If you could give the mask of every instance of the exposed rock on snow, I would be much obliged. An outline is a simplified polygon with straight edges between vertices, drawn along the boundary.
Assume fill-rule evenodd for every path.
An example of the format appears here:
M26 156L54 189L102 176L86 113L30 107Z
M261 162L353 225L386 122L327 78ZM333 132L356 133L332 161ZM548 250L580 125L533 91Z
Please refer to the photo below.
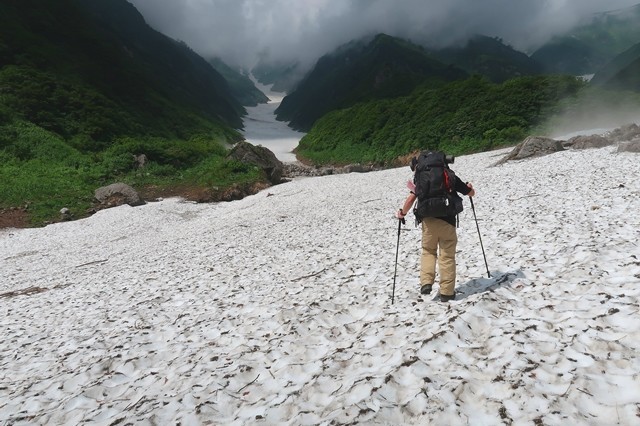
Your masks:
M614 142L609 139L599 135L589 135L587 136L577 136L570 139L564 146L566 147L570 147L574 149L583 149L602 148L613 144Z
M538 136L529 136L522 142L512 149L513 150L502 159L495 164L505 164L507 161L524 159L538 157L550 154L564 150L562 142L554 139Z
M551 139L539 136L532 136L528 137L494 165L500 165L512 160L518 160L538 157L571 148L574 149L590 149L601 148L623 142L625 144L618 149L621 152L636 152L635 140L640 140L640 127L632 123L605 133L604 135L596 134L574 136L566 140ZM635 143L626 143L628 140Z
M627 125L623 126L612 131L605 135L606 137L614 142L620 142L631 141L635 139L640 139L640 127L634 123Z
M310 177L325 176L337 174L360 173L364 173L379 170L381 169L371 164L351 164L344 166L329 166L319 167L309 166L297 163L287 163L284 167L285 172L284 173L285 176L291 178L303 176Z
M640 153L640 139L637 139L633 141L620 143L618 146L618 152L623 152Z

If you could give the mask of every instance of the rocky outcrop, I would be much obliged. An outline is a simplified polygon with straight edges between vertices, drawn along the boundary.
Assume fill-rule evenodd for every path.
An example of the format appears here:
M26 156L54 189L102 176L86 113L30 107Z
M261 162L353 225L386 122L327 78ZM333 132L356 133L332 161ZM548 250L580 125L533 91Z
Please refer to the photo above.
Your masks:
M537 136L528 137L514 148L510 153L496 163L496 165L503 164L509 161L538 157L550 154L564 150L563 145L563 141L560 141L549 138Z
M117 183L96 189L94 193L94 197L98 204L96 207L97 210L107 208L119 206L125 204L132 206L137 206L145 204L136 191L130 186L123 183Z
M584 149L601 148L612 145L614 142L608 138L599 135L581 136L572 137L564 146L569 147L575 149Z
M268 180L273 184L277 184L282 183L283 169L283 163L277 159L274 153L265 147L253 145L245 141L241 141L233 147L227 156L228 159L236 160L242 163L255 165L264 171Z
M313 166L309 166L299 163L288 163L284 165L284 176L288 178L301 177L307 177L324 176L336 174L359 173L364 173L372 171L380 170L382 169L371 164L362 165L364 164L351 164L344 166L325 166L319 167Z
M618 146L618 148L617 152L623 152L640 153L640 139L637 139L632 141L620 143Z
M618 145L617 152L629 152L636 153L640 152L640 126L633 124L628 124L602 135L584 135L576 136L566 141L537 136L531 136L527 138L519 144L508 154L493 165L500 165L512 160L518 160L536 157L549 154L567 149L589 149L602 148L613 145Z
M636 139L640 139L640 127L634 123L620 127L606 134L605 137L613 142L613 143L620 142L632 141Z

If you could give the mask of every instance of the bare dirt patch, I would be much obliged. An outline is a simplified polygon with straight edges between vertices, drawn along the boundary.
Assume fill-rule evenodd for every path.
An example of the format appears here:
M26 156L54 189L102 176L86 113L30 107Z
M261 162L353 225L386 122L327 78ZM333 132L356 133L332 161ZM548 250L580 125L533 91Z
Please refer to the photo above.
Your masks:
M22 208L8 208L6 209L0 209L0 229L9 228L26 228L30 226L29 215L26 209Z

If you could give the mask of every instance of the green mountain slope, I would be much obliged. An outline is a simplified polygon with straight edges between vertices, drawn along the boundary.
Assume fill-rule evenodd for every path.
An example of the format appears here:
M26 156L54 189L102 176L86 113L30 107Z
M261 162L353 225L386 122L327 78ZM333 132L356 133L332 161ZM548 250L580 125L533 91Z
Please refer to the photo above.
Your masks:
M374 99L390 98L406 95L418 86L424 84L435 86L451 81L465 78L468 74L454 66L449 66L429 56L422 48L403 40L380 34L369 42L353 42L343 46L331 54L323 56L315 66L299 84L294 92L285 97L281 105L276 111L278 120L289 121L291 127L301 130L309 130L315 121L328 112L353 105L358 102Z
M444 62L453 64L472 74L478 74L486 77L493 82L499 83L517 77L540 74L542 70L540 65L525 54L505 45L500 39L479 35L472 38L462 47L452 47L432 52L434 56Z
M616 56L640 41L640 4L629 8L595 15L592 20L575 28L563 35L555 37L532 54L531 58L541 64L545 73L566 73L575 75L592 74L597 72Z
M187 47L166 37L147 26L142 16L125 0L61 0L57 1L7 0L0 3L0 64L0 83L10 88L9 97L4 99L14 111L37 123L68 137L83 128L95 127L86 134L93 139L105 140L118 134L148 134L185 136L207 121L224 132L241 126L242 107L233 97L225 80L205 61ZM106 109L100 118L90 112L97 104ZM91 120L94 124L87 124L82 120Z
M219 58L214 58L209 60L209 63L223 76L230 86L231 92L236 99L244 106L255 106L259 104L268 102L268 97L256 87L249 77L230 67Z
M640 42L634 46L616 57L600 71L595 75L591 81L592 84L607 87L605 88L640 91Z
M558 110L560 101L572 97L587 84L576 78L566 76L535 76L516 78L501 84L494 84L484 78L476 76L466 80L453 82L437 88L421 87L405 97L364 102L348 108L331 112L318 120L311 131L301 140L296 152L303 157L315 163L388 162L419 149L441 149L455 155L488 149L521 141L533 127L539 125Z

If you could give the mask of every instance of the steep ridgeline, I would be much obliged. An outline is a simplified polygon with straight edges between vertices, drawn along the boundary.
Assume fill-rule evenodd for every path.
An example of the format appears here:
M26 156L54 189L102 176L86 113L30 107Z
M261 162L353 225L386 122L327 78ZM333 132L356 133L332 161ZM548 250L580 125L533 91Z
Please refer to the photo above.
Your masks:
M122 50L145 67L144 77L149 77L151 88L166 96L170 99L205 112L224 121L235 128L241 127L240 116L246 112L233 96L226 80L205 60L193 51L184 43L175 41L154 30L146 24L142 16L131 4L123 0L74 0L77 4L88 12L99 25L104 38L120 40Z
M209 60L209 63L223 76L230 86L231 92L238 101L244 106L257 106L258 104L268 102L268 97L256 87L249 77L229 66L219 58L214 58Z
M615 57L640 41L640 4L632 7L595 15L591 21L576 27L563 35L555 37L532 54L531 58L543 65L543 71L547 73L564 73L576 75L593 74L597 72Z
M265 57L252 69L252 73L260 83L271 87L272 92L291 93L295 88L304 75L298 62L271 62Z
M203 59L182 43L172 40L149 27L135 8L125 0L60 0L56 1L4 0L0 5L0 85L6 89L0 103L21 118L69 139L81 135L84 139L82 149L97 149L90 144L108 145L113 137L121 135L150 135L185 138L203 131L214 132L227 138L238 138L233 128L241 128L244 109L233 96L224 78Z
M592 84L612 89L633 90L631 91L640 92L640 42L634 46L616 57L600 71L595 75L591 81Z
M420 85L439 86L447 82L467 78L466 72L454 66L449 66L433 58L422 48L403 40L381 34L367 42L363 41L347 43L334 52L319 59L315 66L298 85L295 91L286 97L276 112L278 120L290 121L290 126L299 130L308 131L318 119L330 111L351 106L359 102L375 99L391 98L407 95Z
M542 66L525 54L506 45L499 39L480 35L476 35L466 42L463 46L447 48L433 51L434 56L444 62L453 64L472 74L481 74L497 84L513 78L529 75L541 74Z

